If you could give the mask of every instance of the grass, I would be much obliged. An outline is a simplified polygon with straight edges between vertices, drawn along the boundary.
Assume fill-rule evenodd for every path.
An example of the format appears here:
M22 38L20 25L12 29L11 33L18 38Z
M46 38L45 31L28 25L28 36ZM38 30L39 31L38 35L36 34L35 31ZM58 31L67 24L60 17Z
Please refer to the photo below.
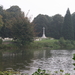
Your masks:
M48 38L47 39L43 39L39 41L37 41L31 42L31 43L21 47L20 45L14 45L16 44L11 42L11 44L9 40L9 42L4 42L4 44L0 44L0 49L10 49L14 50L15 49L16 50L17 48L17 50L21 48L24 49L46 49L44 48L52 50L55 49L55 50L60 49L60 50L64 49L71 50L75 49L75 41L73 40L65 40L62 38L58 39L60 40L54 39L52 40ZM7 43L8 43L8 44L7 45Z
M53 39L53 40L48 39L44 39L40 41L35 41L28 46L28 48L32 49L30 48L35 49L44 48L48 48L52 50L55 49L55 50L60 49L60 50L64 49L71 50L75 49L75 41L73 40L65 40L62 38L58 39L60 40Z
M54 48L54 43L59 41L55 39L53 40L48 39L44 39L40 41L35 41L28 46L31 48L52 48L50 49Z

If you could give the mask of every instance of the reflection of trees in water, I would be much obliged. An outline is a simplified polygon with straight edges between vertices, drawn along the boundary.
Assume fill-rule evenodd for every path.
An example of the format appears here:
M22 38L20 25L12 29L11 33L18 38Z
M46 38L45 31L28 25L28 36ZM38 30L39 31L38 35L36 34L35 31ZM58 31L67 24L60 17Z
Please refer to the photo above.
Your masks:
M0 58L2 58L2 62L1 60L0 63L4 62L3 63L2 67L4 68L5 71L5 68L13 68L15 70L21 69L25 69L25 66L28 66L30 64L27 64L33 62L31 60L33 57L33 52L32 51L24 50L26 51L23 50L22 52L18 53L14 52L16 53L6 53L2 55L4 56Z
M3 62L2 61L2 53L0 51L0 71L2 71L3 67L2 66Z
M46 58L50 58L52 55L50 51L52 50L46 50Z
M35 51L34 54L34 58L36 59L40 58L38 59L45 58L51 57L51 55L50 50L41 50L39 51Z
M71 71L72 67L72 61L71 57L72 59L72 54L75 53L75 50L72 51L71 49L71 51L67 50L36 50L38 51L34 50L36 51L28 50L23 50L20 52L6 53L3 54L3 57L1 53L0 55L0 60L1 58L0 63L0 70L4 70L6 68L13 68L15 70L22 70L23 72L28 71L29 73L29 70L33 70L37 68L48 69L53 70L51 71L62 69L68 71L70 71L67 69L70 69Z

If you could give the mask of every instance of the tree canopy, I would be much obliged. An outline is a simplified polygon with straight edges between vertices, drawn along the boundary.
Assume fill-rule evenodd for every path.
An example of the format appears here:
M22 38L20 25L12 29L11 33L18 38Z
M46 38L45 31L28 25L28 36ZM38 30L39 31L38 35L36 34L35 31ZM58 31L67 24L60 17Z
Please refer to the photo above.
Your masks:
M57 39L61 37L61 30L63 22L63 17L61 15L57 14L51 17L47 16L48 15L43 15L39 14L36 18L34 18L33 22L35 25L35 32L37 32L36 36L42 36L42 28L45 27L46 29L46 36L48 37L52 37Z
M70 15L70 10L68 9L64 18L64 21L62 30L62 34L65 39L72 40L74 39L74 32L73 27L71 13Z
M62 15L58 14L55 15L50 17L51 16L39 14L38 16L34 18L33 22L35 25L35 32L37 33L36 36L40 36L38 37L42 36L42 28L45 27L46 29L46 35L47 37L51 37L57 39L61 38L59 37L65 37L63 38L67 40L71 40L75 39L75 13L74 13L71 15L69 8L68 8L65 16L63 17Z
M69 9L68 9L65 16L63 17L62 15L58 14L57 14L53 16L51 16L40 14L34 18L34 19L31 23L29 20L27 16L25 16L23 11L20 10L22 9L18 6L12 6L9 8L5 10L4 8L3 10L3 6L0 6L0 36L4 38L8 37L12 38L23 45L27 43L32 41L34 36L34 33L33 35L34 31L36 34L35 36L38 37L36 36L41 37L42 35L42 31L44 26L46 30L46 35L47 37L51 37L57 39L61 38L59 37L64 37L64 39L71 40L75 39L75 14L74 12L71 16L70 11Z
M0 6L0 11L1 9L0 14L0 36L4 38L8 37L12 38L22 45L24 45L32 41L33 39L33 28L32 30L33 26L32 28L33 25L32 24L27 17L27 15L25 18L24 13L25 12L22 12L20 8L17 6L12 6L8 9L4 10L2 6Z

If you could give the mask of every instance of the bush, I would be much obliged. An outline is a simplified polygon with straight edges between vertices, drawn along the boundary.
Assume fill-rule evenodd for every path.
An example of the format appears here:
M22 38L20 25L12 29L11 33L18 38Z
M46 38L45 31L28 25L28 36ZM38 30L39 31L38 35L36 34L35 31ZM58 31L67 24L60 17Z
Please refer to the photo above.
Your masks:
M66 40L66 49L73 49L74 47L74 46L70 40Z
M53 49L60 49L60 46L58 41L55 41L53 45Z
M1 45L3 41L1 40L3 39L0 39L0 43Z
M60 44L64 44L65 42L65 41L63 37L62 36L59 40Z

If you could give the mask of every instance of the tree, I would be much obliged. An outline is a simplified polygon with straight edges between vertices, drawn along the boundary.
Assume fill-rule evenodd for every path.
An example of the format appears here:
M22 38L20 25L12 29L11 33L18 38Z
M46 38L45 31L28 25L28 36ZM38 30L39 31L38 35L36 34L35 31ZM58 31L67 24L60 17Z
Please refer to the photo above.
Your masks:
M73 27L72 20L69 8L68 9L64 18L64 21L62 31L62 36L65 38L63 39L72 40L74 39L74 32Z
M15 24L14 22L12 29L13 33L13 37L17 42L18 44L23 45L29 44L29 43L33 41L33 36L32 25L28 20L27 18L18 18L15 20Z
M3 6L0 6L0 15L4 14L3 13Z
M23 17L24 19L24 14L18 6L11 6L9 9L3 10L3 8L4 7L0 6L0 11L1 9L0 14L3 18L2 19L4 23L2 29L1 30L1 34L3 38L8 37L12 37L12 32L11 29L12 31L12 26L14 22L13 19L13 18L17 19L19 17Z
M63 17L61 15L57 14L53 16L52 19L53 19L49 28L50 28L50 36L56 39L59 39L61 36L61 31L63 23Z
M34 18L33 23L35 24L35 28L36 36L37 36L41 37L42 35L42 31L43 29L41 28L45 27L46 29L46 35L49 36L49 33L48 29L49 31L49 26L51 22L52 19L50 19L52 18L46 15L39 14L38 16Z
M36 32L39 34L36 36L42 36L42 28L45 27L46 29L46 36L48 37L52 37L58 39L61 37L61 30L63 22L63 17L61 15L57 14L52 17L46 16L48 15L43 15L39 14L36 18L35 17L33 22L35 25Z
M2 16L0 14L0 30L2 28L3 24Z
M4 11L2 12L4 13L0 13L3 18L2 17L3 25L1 28L1 32L0 30L1 37L6 38L6 37L10 37L14 39L16 42L17 43L21 45L25 45L29 43L33 40L33 30L32 26L33 26L31 22L30 24L29 18L28 20L27 15L25 18L24 14L18 6L11 6L10 8L6 10L2 10L2 7L0 7L0 10ZM2 23L1 20L1 16L0 19L0 23Z
M2 28L4 23L3 22L1 14L0 17L0 38L2 35L1 34L1 30Z
M72 15L72 19L74 30L74 41L75 39L75 11Z

